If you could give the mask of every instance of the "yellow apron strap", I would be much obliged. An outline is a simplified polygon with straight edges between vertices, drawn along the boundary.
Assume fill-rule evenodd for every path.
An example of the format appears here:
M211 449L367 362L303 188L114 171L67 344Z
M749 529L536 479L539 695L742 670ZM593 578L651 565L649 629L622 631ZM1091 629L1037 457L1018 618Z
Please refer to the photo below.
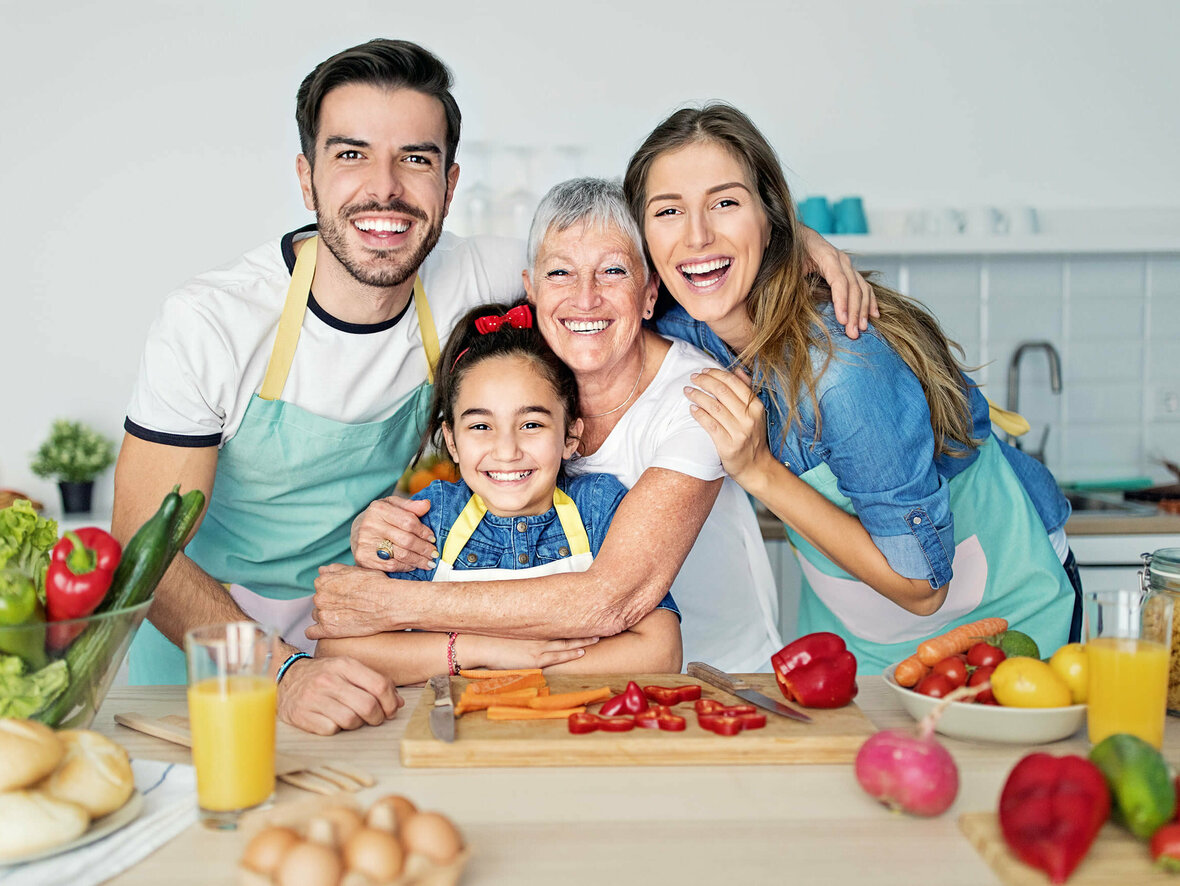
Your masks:
M554 502L560 522L567 538L571 555L587 554L591 552L587 533L575 504L571 498L560 489L555 489L554 496Z
M473 494L455 522L452 526L441 555L440 560L449 565L453 565L460 552L470 539L487 510L479 496Z
M1007 434L1014 436L1020 436L1027 433L1030 429L1028 421L1022 416L1017 413L1006 410L996 405L988 399L989 410L991 422Z
M416 277L413 287L413 294L418 321L427 363L428 382L433 385L435 377L435 370L440 357L440 348L439 341L431 310L428 303L420 277Z
M318 236L313 236L305 240L299 252L276 333L266 372L259 396L266 400L278 400L281 396L293 359L299 338L315 268Z

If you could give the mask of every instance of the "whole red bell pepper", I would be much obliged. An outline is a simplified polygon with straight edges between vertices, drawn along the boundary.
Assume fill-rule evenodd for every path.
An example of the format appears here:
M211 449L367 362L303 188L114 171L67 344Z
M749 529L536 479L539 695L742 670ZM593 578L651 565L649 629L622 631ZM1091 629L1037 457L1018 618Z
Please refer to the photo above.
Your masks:
M1103 774L1095 764L1080 756L1057 757L1043 753L1033 753L1020 760L1009 775L1001 794L999 806L999 822L1005 840L1014 853L1026 864L1046 872L1053 883L1063 883L1083 860L1110 812L1110 794Z
M1163 870L1174 873L1180 871L1180 822L1171 822L1160 827L1153 835L1150 842L1150 851L1156 866Z
M771 661L780 690L788 701L793 701L805 707L824 708L837 708L848 704L857 694L856 674L857 664L855 656L847 648L843 639L834 633L819 632L800 637L771 656Z
M46 577L46 602L48 618L52 622L80 618L90 615L101 602L110 586L114 572L121 558L122 548L115 538L100 528L88 527L65 533L52 550ZM66 646L84 630L85 625L62 625L55 628L51 625L48 638L51 646L58 649Z
M623 714L635 714L647 710L649 706L647 698L642 690L636 682L630 681L623 693L617 695L605 702L598 713L603 716L613 716Z

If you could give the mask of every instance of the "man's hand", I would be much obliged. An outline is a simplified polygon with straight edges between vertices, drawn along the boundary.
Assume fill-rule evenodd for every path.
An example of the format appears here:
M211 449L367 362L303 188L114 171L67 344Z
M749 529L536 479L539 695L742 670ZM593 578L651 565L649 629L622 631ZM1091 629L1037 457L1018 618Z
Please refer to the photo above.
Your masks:
M353 520L350 535L350 544L356 563L362 567L389 572L403 572L418 568L428 569L433 567L433 560L438 558L433 532L419 520L430 510L430 501L405 499L398 496L390 496L373 502ZM377 556L378 547L387 542L391 555L387 561Z
M313 616L316 623L307 628L306 635L310 640L367 636L391 629L382 620L389 610L390 600L388 590L391 580L382 573L360 567L331 564L319 568L319 574L314 583L315 588Z
M861 331L867 329L868 316L879 317L879 312L875 296L870 285L853 267L848 255L835 247L813 230L803 225L798 225L798 232L808 257L808 270L819 273L829 285L837 319L842 323L849 338L856 339Z
M377 726L393 716L404 702L386 677L349 657L300 659L290 666L278 688L278 716L285 722L311 733L329 736L341 730L352 730L366 724Z

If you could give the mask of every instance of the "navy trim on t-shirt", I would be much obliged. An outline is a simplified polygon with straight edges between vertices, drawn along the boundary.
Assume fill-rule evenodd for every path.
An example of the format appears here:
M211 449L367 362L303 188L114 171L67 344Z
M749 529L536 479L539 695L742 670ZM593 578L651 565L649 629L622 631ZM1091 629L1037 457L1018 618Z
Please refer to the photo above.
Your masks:
M395 326L404 317L410 306L409 300L400 312L388 320L373 324L357 324L343 321L327 312L316 300L313 294L309 292L308 307L317 318L330 327L349 334L369 334L383 332ZM293 273L296 257L293 245L297 235L307 233L316 233L318 227L313 223L286 234L281 238L281 252L289 273Z
M217 433L204 435L184 435L165 433L150 430L133 422L130 418L126 418L124 424L125 431L135 437L152 443L189 448L201 448L219 445L223 436Z

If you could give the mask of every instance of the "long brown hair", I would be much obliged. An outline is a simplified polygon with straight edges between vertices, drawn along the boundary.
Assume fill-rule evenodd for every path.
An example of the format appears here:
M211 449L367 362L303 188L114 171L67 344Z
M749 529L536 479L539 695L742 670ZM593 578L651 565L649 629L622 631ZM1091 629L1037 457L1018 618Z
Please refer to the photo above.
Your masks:
M825 280L807 271L807 257L797 232L794 204L776 153L747 115L729 105L717 102L699 109L683 108L659 124L631 158L624 179L624 190L632 213L643 230L645 223L646 184L652 164L660 155L695 143L714 142L725 148L744 168L748 179L755 185L772 233L745 305L754 330L754 339L737 357L742 364L756 369L755 385L782 390L788 411L783 424L799 420L794 405L806 391L816 414L816 436L821 432L816 385L838 349L820 314L832 296ZM946 453L960 457L980 444L974 436L965 367L951 350L963 355L962 347L947 338L933 315L919 302L885 287L866 275L876 296L881 316L871 323L920 380L929 407L936 456ZM811 348L826 356L817 370L812 364Z

